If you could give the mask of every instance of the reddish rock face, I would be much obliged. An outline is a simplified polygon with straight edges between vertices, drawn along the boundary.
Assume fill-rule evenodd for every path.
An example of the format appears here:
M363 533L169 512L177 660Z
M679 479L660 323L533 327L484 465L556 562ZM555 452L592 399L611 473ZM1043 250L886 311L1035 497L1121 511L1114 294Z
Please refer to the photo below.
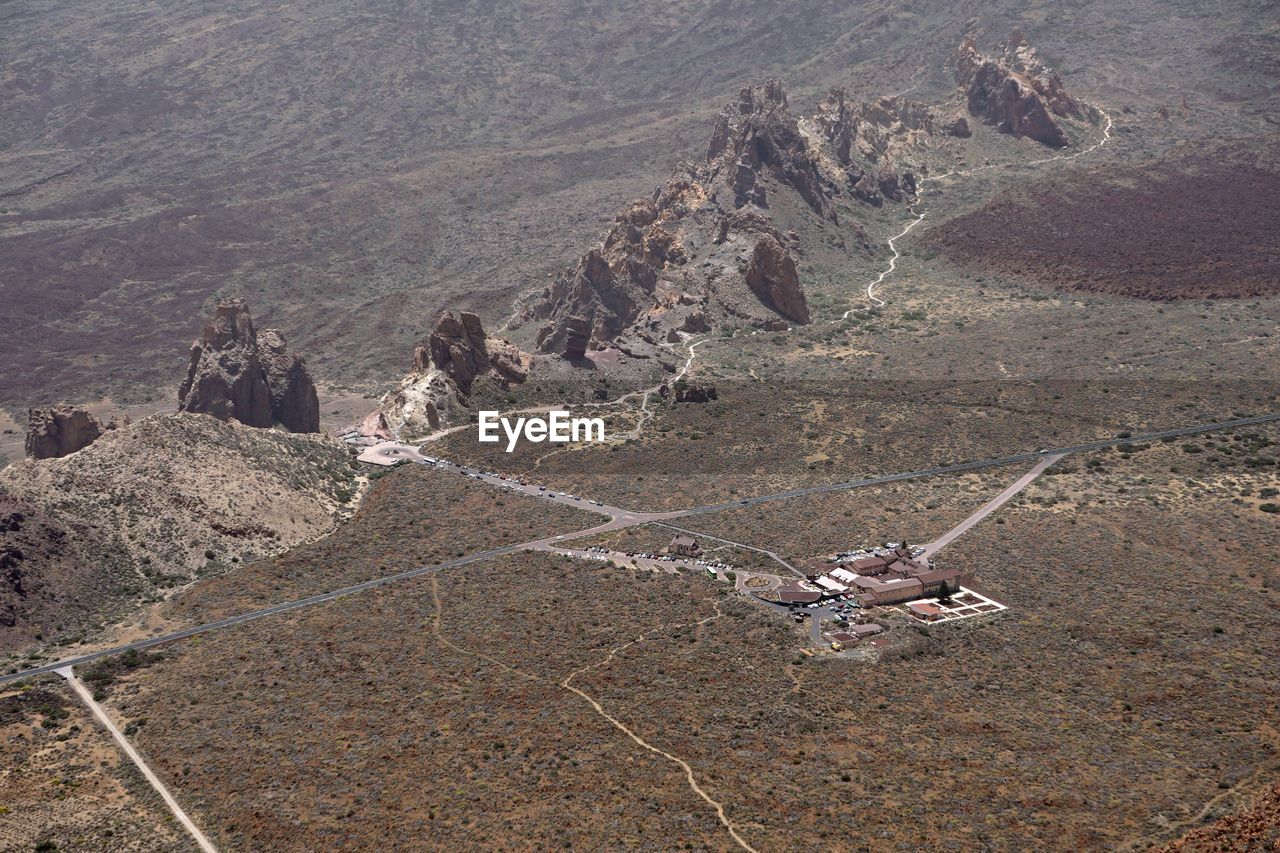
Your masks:
M201 337L192 347L187 377L179 388L179 410L209 414L222 420L234 419L253 427L269 427L277 422L294 432L319 432L319 406L314 384L300 355L288 352L284 337L277 330L265 330L261 340L254 327L244 300L234 299L217 304L213 318L204 326Z
M989 124L1018 137L1027 137L1053 147L1065 147L1070 140L1056 118L1083 116L1081 105L1063 90L1060 78L1056 74L1040 77L1038 66L1023 61L1029 48L1019 32L1015 31L1002 58L988 58L979 52L972 37L966 38L952 59L956 82L964 89L969 113Z
M34 459L58 458L77 451L89 445L111 426L104 426L98 418L85 410L68 406L58 406L53 408L28 410L28 429L25 441L25 452Z
M492 370L505 380L518 383L525 379L528 371L527 356L514 345L502 339L488 337L478 316L470 312L461 312L457 318L448 310L440 315L425 347L419 347L415 352L415 370L421 374L428 369L427 361L447 374L463 395L469 394L472 384L477 377Z
M810 323L810 315L804 292L800 284L795 264L787 248L770 234L764 234L758 238L746 271L746 280L753 292L764 302L782 315L798 323L805 324Z
M428 341L428 349L432 363L449 375L464 393L469 393L474 378L489 369L489 359L486 336L478 316L469 312L462 312L460 317L455 317L450 311L444 311L439 317Z

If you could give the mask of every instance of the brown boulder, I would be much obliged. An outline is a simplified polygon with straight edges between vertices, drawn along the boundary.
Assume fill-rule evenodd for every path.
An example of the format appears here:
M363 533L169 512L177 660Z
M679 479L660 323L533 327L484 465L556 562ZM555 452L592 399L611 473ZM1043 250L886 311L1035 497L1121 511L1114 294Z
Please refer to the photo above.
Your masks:
M699 309L690 312L685 318L680 330L691 333L702 333L711 331L711 323L705 311Z
M687 382L682 379L675 384L675 403L705 403L718 399L718 393L714 385L702 383Z
M962 115L956 117L948 122L943 128L945 133L956 138L969 138L971 135L971 130L966 118Z
M87 446L113 425L104 426L100 420L86 410L69 406L57 406L50 408L28 410L28 429L25 441L25 452L34 459L58 458L77 451Z
M516 345L501 339L491 338L487 341L490 365L493 371L505 380L516 383L522 383L527 377L531 362L530 357L519 349Z
M763 234L757 240L746 271L746 282L760 300L786 318L805 325L811 321L804 292L799 282L797 269L788 249L771 234Z

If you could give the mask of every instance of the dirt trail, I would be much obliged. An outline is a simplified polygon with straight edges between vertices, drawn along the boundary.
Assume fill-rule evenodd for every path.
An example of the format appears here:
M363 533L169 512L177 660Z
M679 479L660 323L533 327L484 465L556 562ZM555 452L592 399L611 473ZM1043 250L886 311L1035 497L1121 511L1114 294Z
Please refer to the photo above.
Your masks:
M57 670L96 718L107 730L145 778L157 792L179 822L193 838L199 848L206 853L216 853L216 848L184 811L167 788L150 768L110 717L75 674L71 666Z
M723 804L711 797L699 784L690 765L684 760L649 743L620 721L608 713L596 699L570 683L579 675L609 664L617 655L628 648L641 642L649 635L664 630L670 630L692 626L688 624L660 626L635 639L612 650L601 661L578 669L565 678L559 685L587 701L598 714L641 747L668 760L681 768L692 791L714 808L719 821L743 850L756 853L755 849L741 836L726 814ZM715 602L715 614L693 623L692 627L699 628L711 621L721 618L722 614L718 602Z
M1093 144L1076 152L1032 160L1024 164L1008 163L989 164L964 170L957 170L923 178L919 182L915 199L908 209L915 217L898 233L886 241L892 253L888 267L878 275L876 279L866 286L865 296L872 307L883 307L886 303L875 295L875 290L890 275L896 271L896 264L901 255L896 245L897 241L906 235L927 216L926 211L918 210L922 198L927 191L926 184L969 175L988 170L1015 167L1019 165L1035 166L1057 161L1072 160L1095 151L1110 141L1113 122L1109 114L1099 107L1095 107L1105 120L1101 138ZM855 309L850 308L839 318L844 321Z
M691 766L684 760L649 743L619 720L608 713L597 700L571 683L574 678L587 672L610 664L618 654L659 632L691 627L697 629L724 616L717 601L713 600L714 614L692 623L661 625L645 632L636 638L611 650L603 659L575 670L560 682L559 686L577 695L589 703L595 712L641 747L664 758L680 767L691 790L715 809L718 819L739 846L750 853L758 853L741 836L727 816L723 804L711 797L699 784ZM546 683L542 677L513 667L494 657L461 646L446 638L442 630L443 604L439 591L438 578L432 576L432 592L434 607L433 634L442 645L460 654L481 659L521 678Z

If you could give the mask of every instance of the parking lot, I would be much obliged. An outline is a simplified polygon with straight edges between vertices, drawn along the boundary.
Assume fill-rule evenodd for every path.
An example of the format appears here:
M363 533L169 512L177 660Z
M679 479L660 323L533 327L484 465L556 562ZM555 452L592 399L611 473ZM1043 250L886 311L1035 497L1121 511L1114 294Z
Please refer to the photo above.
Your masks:
M604 562L611 562L622 567L664 572L672 574L682 570L700 572L717 580L729 582L730 578L725 573L734 571L733 567L717 561L644 552L629 552L617 551L601 546L590 546L580 549L561 547L551 548L554 552L578 558L598 560Z

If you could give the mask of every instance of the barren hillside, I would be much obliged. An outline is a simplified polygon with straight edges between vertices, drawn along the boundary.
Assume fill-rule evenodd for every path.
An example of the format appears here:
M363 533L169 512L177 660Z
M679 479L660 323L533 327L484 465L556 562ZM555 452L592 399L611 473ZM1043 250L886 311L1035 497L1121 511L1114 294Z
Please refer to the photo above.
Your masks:
M108 433L88 448L64 458L16 463L0 471L0 553L5 563L0 586L0 650L13 650L32 640L54 643L75 637L131 605L157 599L164 591L309 540L331 530L355 493L354 474L346 448L331 439L251 428L201 415L177 414L152 417Z

